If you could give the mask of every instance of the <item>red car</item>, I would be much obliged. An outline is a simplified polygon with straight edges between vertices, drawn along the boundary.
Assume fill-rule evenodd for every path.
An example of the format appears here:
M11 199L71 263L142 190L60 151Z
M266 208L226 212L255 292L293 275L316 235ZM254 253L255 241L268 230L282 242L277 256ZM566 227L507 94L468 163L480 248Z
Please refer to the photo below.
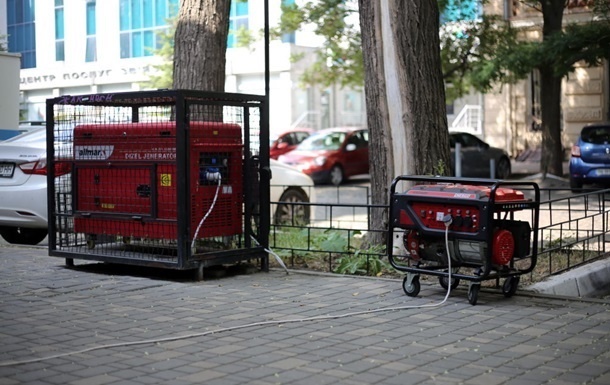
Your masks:
M279 161L293 166L310 176L316 183L330 183L334 185L339 185L346 179L352 176L369 173L368 130L360 128L332 128L315 132L301 143L296 149L279 157Z
M278 136L277 139L273 140L270 146L270 158L277 160L280 155L284 154L293 150L304 140L311 135L314 131L310 129L306 128L297 129L285 132Z

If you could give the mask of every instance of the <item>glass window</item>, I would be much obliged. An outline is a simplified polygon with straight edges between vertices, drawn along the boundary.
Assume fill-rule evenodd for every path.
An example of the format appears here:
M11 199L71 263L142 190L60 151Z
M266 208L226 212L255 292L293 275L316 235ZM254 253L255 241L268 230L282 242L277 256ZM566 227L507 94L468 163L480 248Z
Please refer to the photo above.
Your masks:
M119 17L120 21L120 30L122 31L130 29L130 25L129 21L131 12L130 10L130 6L129 2L125 0L121 0L119 13L120 13Z
M86 51L85 56L86 62L93 62L97 61L96 36L96 0L88 0L86 7Z
M295 33L293 32L291 33L287 33L282 35L281 40L282 42L287 43L295 43ZM282 5L291 5L295 3L295 0L282 0Z
M21 33L23 33L24 39L23 43L26 51L32 51L35 47L35 37L34 35L35 33L33 28L27 28L25 25L20 27Z
M227 44L227 48L232 48L237 46L237 31L241 29L241 28L248 29L249 25L248 14L248 2L239 2L232 1L231 4L230 16L229 25L229 32Z
M65 60L64 41L64 33L65 29L64 20L64 11L63 0L55 0L55 35L56 57L56 61L61 61Z
M63 39L64 37L64 12L63 8L56 8L55 13L55 38L58 39Z
M601 126L597 127L586 127L582 130L581 135L582 140L587 143L598 144L606 144L610 143L610 126L605 126L607 127Z
M155 25L162 25L164 24L167 17L167 7L161 1L157 1L156 3L155 14Z
M120 40L121 48L121 58L148 56L153 55L156 44L155 34L167 29L168 25L168 18L174 17L177 13L179 9L179 0L120 0L120 24L121 36Z
M8 25L15 24L16 16L16 9L15 0L7 0L7 8L6 6L7 12L7 23Z
M86 31L88 36L96 34L96 4L95 0L88 0L86 8Z
M128 58L132 56L131 53L131 48L130 33L121 33L120 36L120 57L123 58Z
M87 37L86 46L86 62L93 62L97 61L96 39L96 37L94 36L89 36Z
M7 18L8 48L9 52L17 53L21 53L21 68L36 68L36 62L35 20L34 13L35 0L7 0L6 4Z
M144 40L144 46L148 51L152 51L152 49L156 48L155 43L155 33L152 31L145 31L143 32ZM148 55L152 54L152 52L148 53L148 52L144 55ZM149 47L154 47L152 48Z
M142 33L143 32L133 32L131 36L132 48L132 52L134 57L142 57L143 55Z
M142 0L131 0L132 11L131 12L131 29L140 29L142 26L141 22L142 16Z
M154 11L153 4L153 0L143 0L143 27L145 28L149 28L154 26L155 19L154 21L153 17Z

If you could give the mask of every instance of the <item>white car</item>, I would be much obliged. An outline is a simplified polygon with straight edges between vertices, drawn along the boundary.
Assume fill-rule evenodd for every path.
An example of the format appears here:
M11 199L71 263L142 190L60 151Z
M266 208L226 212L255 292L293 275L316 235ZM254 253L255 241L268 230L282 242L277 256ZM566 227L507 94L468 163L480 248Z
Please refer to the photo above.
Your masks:
M38 244L47 236L47 185L46 152L46 134L44 129L40 129L0 142L0 234L8 243Z
M315 202L315 197L314 182L309 176L297 169L270 158L270 166L272 174L270 185L270 194L272 221L276 224L286 224L299 225L308 224L313 218L313 212L309 205L297 205L297 203L304 202ZM285 202L290 204L273 204L273 202Z
M42 128L0 142L0 234L4 240L10 243L35 245L44 240L48 233L47 216L47 174L46 151L46 129ZM294 203L313 201L313 181L305 174L287 165L271 160L272 179L270 193L270 201L276 203L271 205L272 219L275 223L309 223L311 212L309 205L294 205ZM70 170L55 169L56 177L67 177ZM282 204L276 202L286 202L292 204Z

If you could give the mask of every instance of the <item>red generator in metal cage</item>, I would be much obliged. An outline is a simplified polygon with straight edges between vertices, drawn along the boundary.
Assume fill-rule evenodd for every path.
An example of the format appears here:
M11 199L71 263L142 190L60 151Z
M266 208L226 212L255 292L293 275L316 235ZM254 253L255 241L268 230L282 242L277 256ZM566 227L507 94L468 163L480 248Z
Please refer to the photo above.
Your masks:
M396 269L407 273L403 282L403 289L408 296L417 296L420 290L419 275L424 274L438 276L441 286L446 289L457 287L460 279L469 281L468 298L471 304L476 305L481 281L491 279L507 278L502 288L505 296L510 297L516 292L520 275L531 272L536 265L539 200L539 188L535 182L509 182L496 180L452 178L417 176L401 176L394 180L391 187L390 204L390 227L387 244L390 262ZM397 187L401 182L409 187L398 193ZM530 198L526 196L518 187L529 190Z
M149 123L86 124L76 126L74 130L74 160L73 185L75 214L74 219L74 232L87 234L87 244L92 249L100 235L121 236L126 243L135 238L176 240L177 236L178 200L177 185L185 182L178 179L176 161L176 122L155 122ZM190 163L187 169L190 174L189 194L191 238L207 213L204 225L198 233L198 239L242 234L243 179L242 162L243 153L242 132L240 125L215 122L190 122L187 127L189 132L188 147Z

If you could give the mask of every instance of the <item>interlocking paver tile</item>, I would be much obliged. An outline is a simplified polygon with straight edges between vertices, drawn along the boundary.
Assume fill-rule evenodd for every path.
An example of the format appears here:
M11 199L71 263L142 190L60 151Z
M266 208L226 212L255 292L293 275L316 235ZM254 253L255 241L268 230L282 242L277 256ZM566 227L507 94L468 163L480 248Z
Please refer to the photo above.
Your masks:
M261 273L232 276L201 282L179 282L154 279L126 272L113 276L98 263L70 269L62 266L63 260L46 256L46 249L25 247L0 247L0 375L2 383L95 384L115 383L146 384L267 384L271 383L394 384L517 384L585 382L602 385L610 382L610 303L599 301L517 295L509 299L490 289L482 290L477 307L469 304L462 286L453 292L444 306L421 309L412 306L436 304L445 296L435 280L432 285L423 282L420 297L405 297L399 280L307 274ZM409 305L406 309L359 314L365 310ZM303 320L241 328L243 324L298 319ZM155 339L160 342L126 346L120 344ZM308 317L332 315L332 319L309 321ZM13 364L9 362L41 358L40 362ZM240 329L204 335L234 325ZM160 341L168 337L188 336L170 341Z

